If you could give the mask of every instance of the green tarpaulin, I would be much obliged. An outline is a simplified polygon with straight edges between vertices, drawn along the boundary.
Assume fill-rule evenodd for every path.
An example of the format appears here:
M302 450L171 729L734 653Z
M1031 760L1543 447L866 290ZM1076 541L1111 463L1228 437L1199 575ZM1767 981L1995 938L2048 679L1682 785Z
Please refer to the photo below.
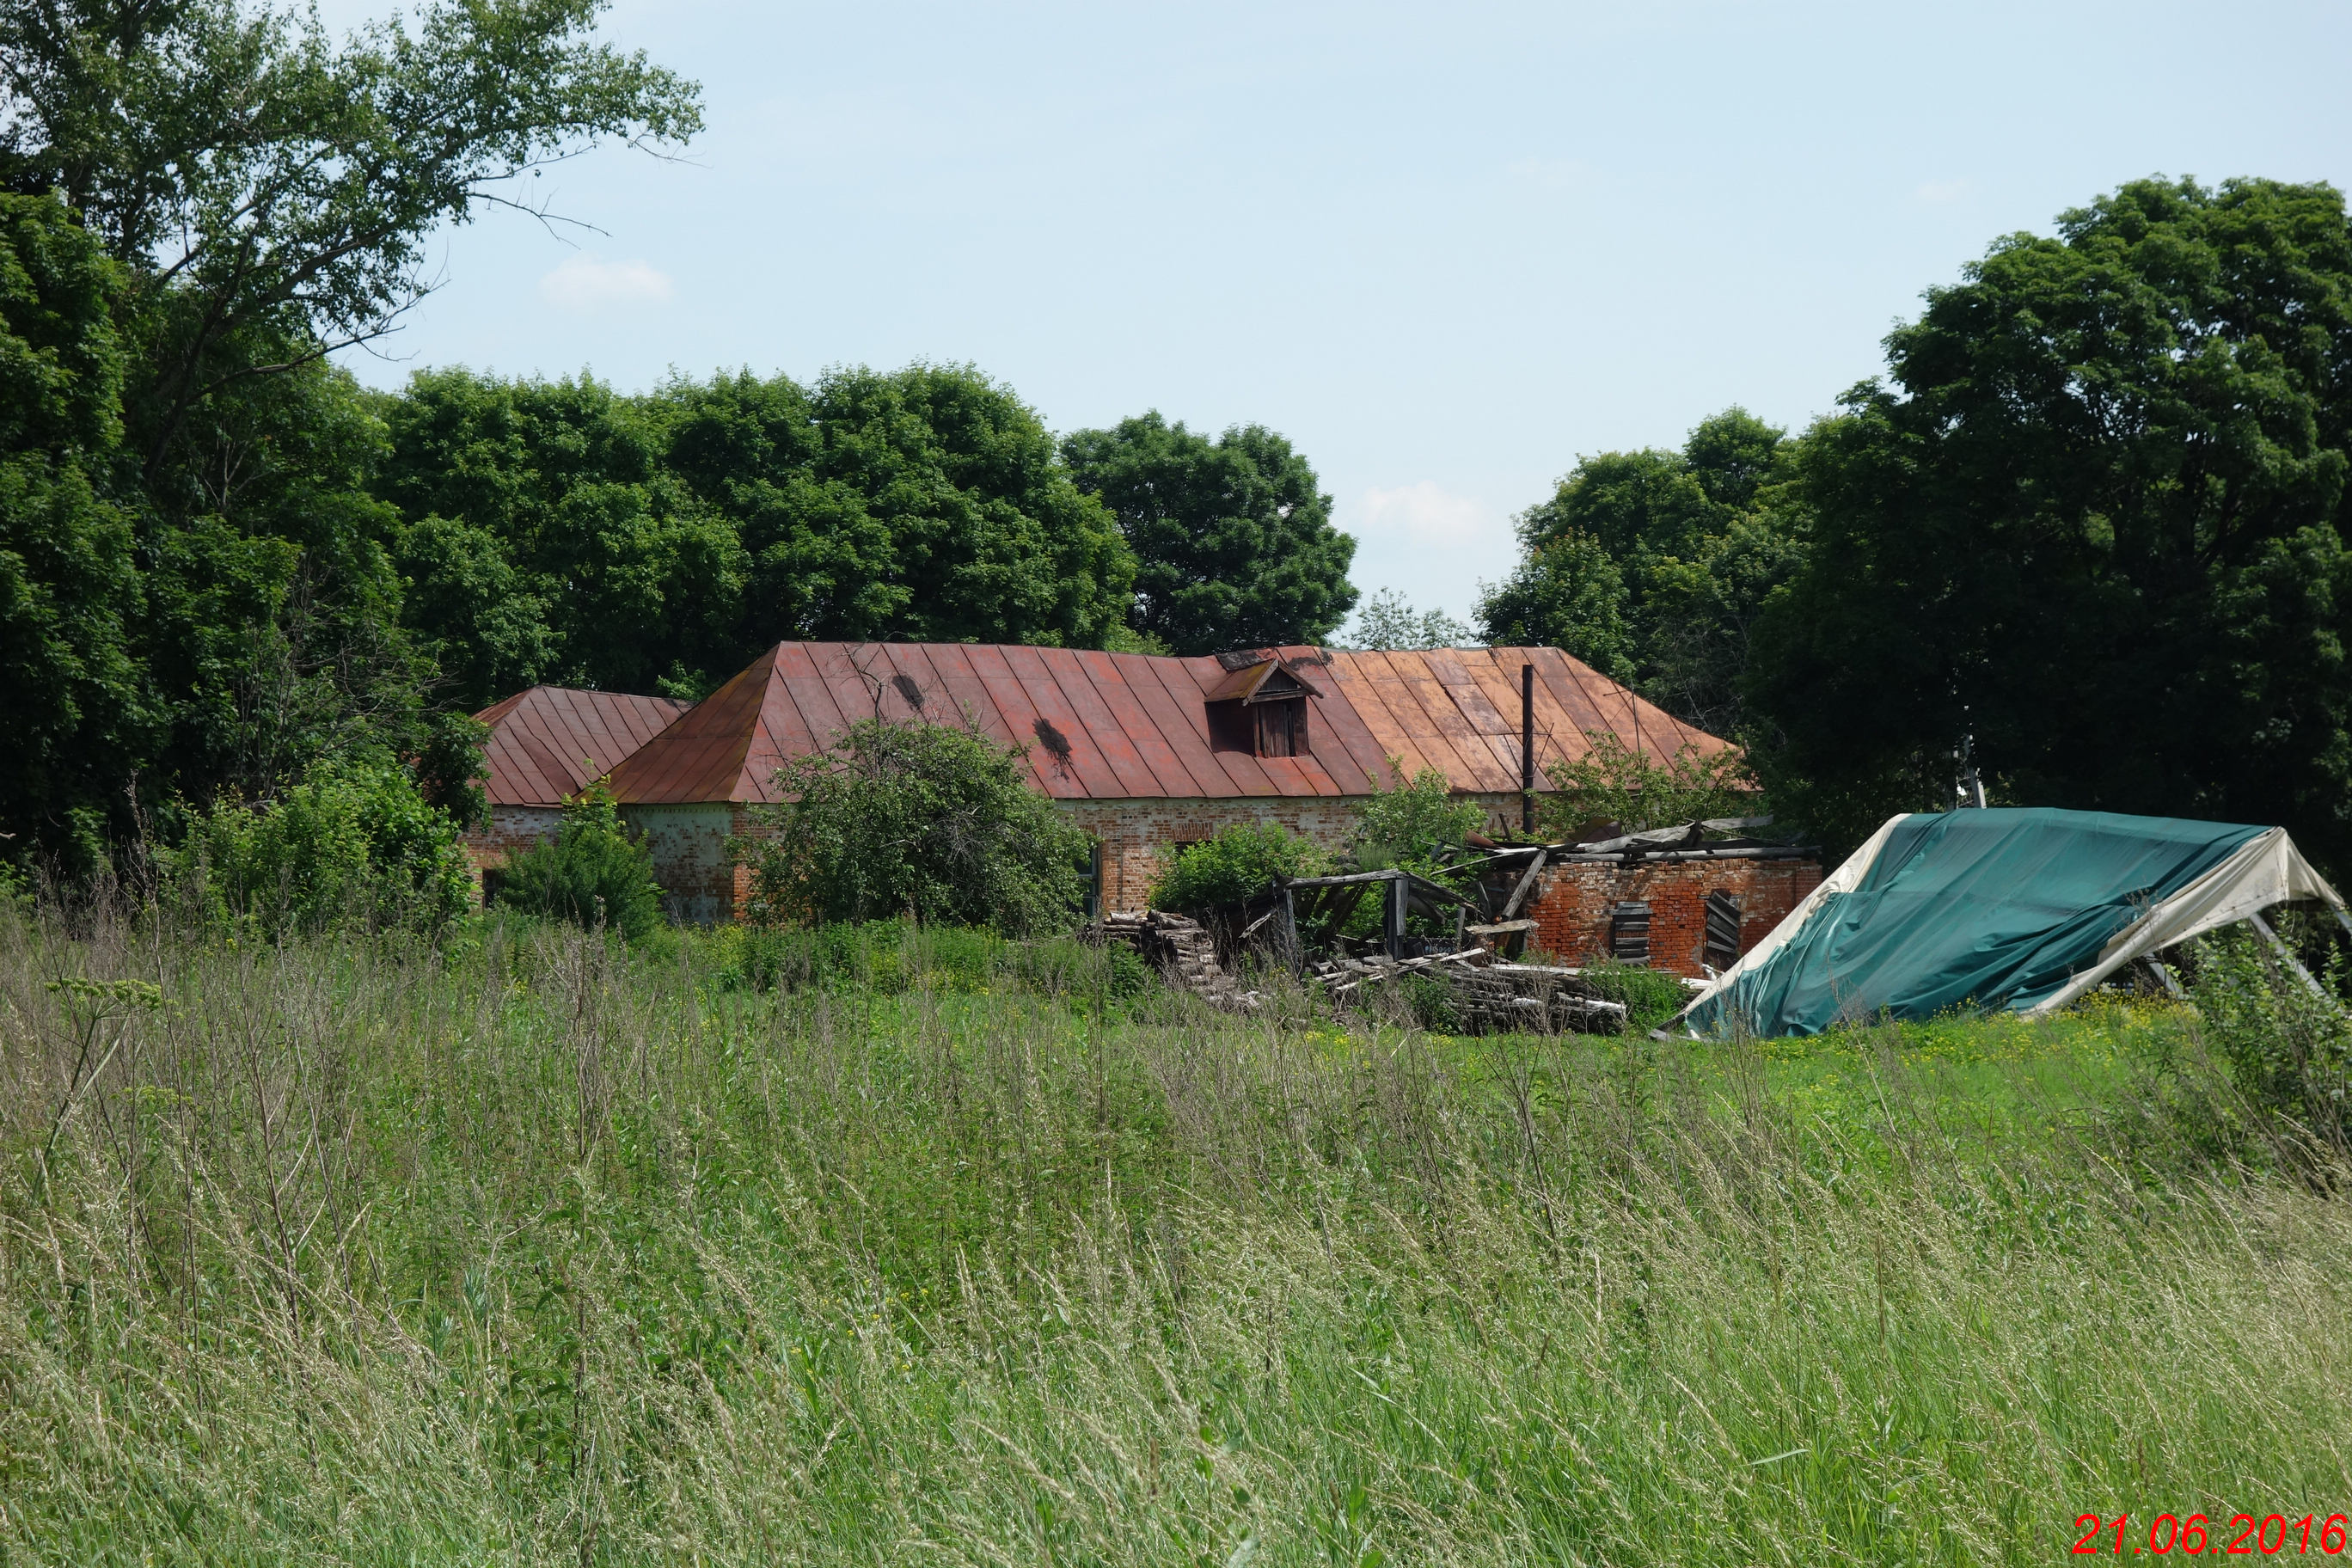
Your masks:
M1879 1017L1918 1020L1955 1010L2040 1012L2070 1001L2124 962L2289 898L2336 899L2277 828L2049 809L1995 809L1895 817L1787 920L1689 1008L1681 1020L1697 1033L1721 1035L1738 1026L1759 1037L1816 1034L1838 1022Z

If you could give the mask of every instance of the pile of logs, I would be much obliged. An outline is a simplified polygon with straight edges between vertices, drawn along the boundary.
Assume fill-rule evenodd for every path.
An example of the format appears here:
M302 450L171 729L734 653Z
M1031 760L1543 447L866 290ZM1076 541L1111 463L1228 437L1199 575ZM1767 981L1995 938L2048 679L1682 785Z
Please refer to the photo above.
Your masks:
M1360 995L1411 974L1425 974L1446 984L1459 1027L1465 1033L1516 1032L1622 1033L1627 1023L1626 1005L1600 996L1576 969L1500 962L1487 950L1475 948L1400 962L1381 958L1333 960L1314 963L1309 969L1336 1001Z
M1103 940L1125 942L1175 985L1221 1007L1247 1012L1263 1000L1257 993L1244 989L1218 958L1213 934L1198 921L1168 911L1153 910L1147 912L1108 912L1098 929Z

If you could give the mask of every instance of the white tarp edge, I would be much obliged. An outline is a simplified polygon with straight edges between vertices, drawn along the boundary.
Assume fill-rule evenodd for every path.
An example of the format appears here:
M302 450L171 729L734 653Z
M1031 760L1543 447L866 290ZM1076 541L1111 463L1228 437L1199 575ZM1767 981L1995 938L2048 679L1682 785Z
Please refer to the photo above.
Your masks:
M2070 1005L2124 965L2205 932L2248 918L2281 902L2317 899L2343 911L2344 900L2305 861L2283 827L2273 827L2246 843L2205 875L2160 903L2110 941L2095 962L2059 990L2024 1012L2023 1016L2041 1017Z
M1856 889L1880 854L1895 826L1910 814L1899 814L1891 817L1745 954L1699 992L1673 1022L1678 1021L1741 976L1762 965L1777 949L1790 942L1825 899Z

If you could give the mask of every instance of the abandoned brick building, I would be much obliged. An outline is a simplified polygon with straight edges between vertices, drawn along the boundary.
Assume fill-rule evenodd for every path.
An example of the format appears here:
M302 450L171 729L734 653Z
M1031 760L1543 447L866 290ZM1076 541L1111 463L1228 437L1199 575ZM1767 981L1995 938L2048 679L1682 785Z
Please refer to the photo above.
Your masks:
M1523 711L1530 719L1539 788L1546 763L1583 754L1597 731L1659 758L1726 747L1555 648L1485 648L1373 652L1291 647L1192 658L1019 646L784 642L771 649L700 703L538 687L488 709L491 826L468 842L477 865L492 882L512 849L551 833L562 799L603 776L627 820L646 837L675 917L698 923L734 917L749 889L728 840L759 832L751 809L776 801L775 771L866 718L964 723L1025 750L1033 781L1095 840L1095 907L1140 909L1165 853L1238 822L1272 822L1339 849L1373 786L1433 767L1503 829L1518 823ZM1546 870L1527 906L1543 947L1573 962L1612 951L1692 976L1763 935L1820 880L1811 857L1694 858L1569 861Z

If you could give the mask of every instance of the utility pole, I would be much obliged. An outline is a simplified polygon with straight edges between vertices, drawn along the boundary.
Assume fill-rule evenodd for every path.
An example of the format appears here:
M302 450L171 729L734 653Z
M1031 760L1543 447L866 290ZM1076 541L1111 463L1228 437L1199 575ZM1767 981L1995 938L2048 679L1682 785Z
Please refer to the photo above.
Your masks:
M1534 674L1531 663L1523 663L1521 685L1522 707L1522 746L1521 769L1523 832L1532 837L1535 826L1535 782L1533 717L1533 694Z

